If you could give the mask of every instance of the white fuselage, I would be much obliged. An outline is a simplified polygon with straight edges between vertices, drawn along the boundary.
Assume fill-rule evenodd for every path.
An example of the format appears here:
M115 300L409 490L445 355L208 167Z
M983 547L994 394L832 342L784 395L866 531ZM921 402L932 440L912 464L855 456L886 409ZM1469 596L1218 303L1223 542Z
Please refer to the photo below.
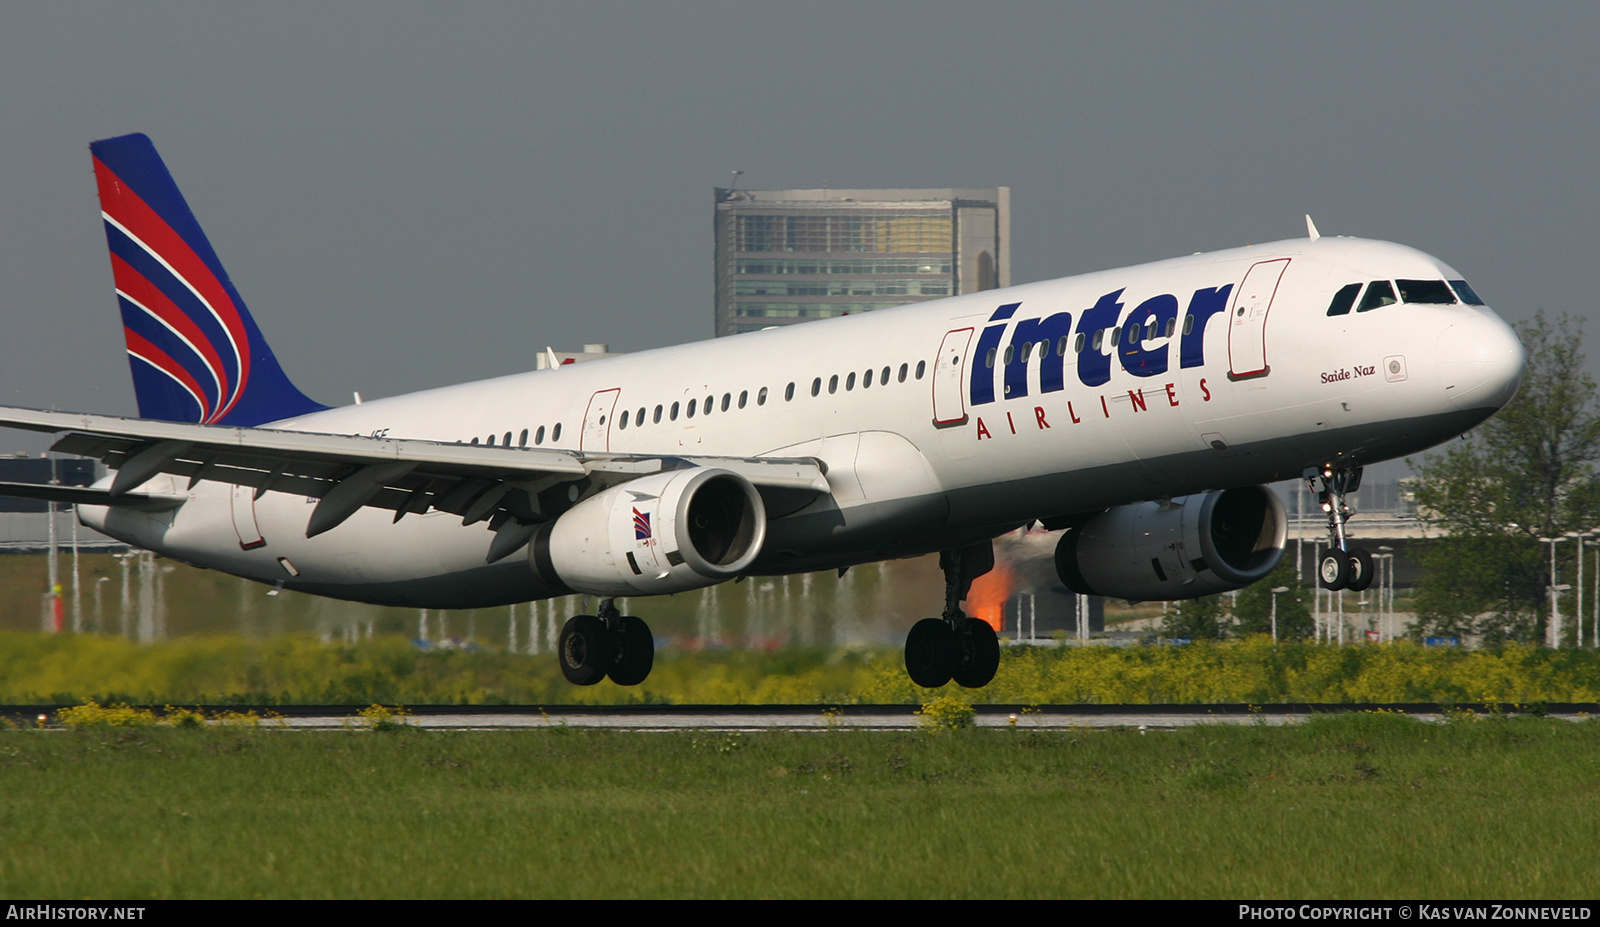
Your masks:
M653 456L814 457L824 462L832 495L772 521L755 573L787 573L925 553L996 535L1034 519L1051 520L1139 501L1289 478L1320 464L1362 465L1421 451L1477 424L1510 399L1520 376L1523 353L1511 329L1484 305L1400 303L1329 317L1329 300L1345 284L1375 280L1459 280L1460 275L1436 259L1404 246L1352 238L1278 242L997 290L376 400L276 423L282 429ZM441 511L394 521L391 511L367 508L324 535L305 537L315 499L269 491L256 501L248 488L162 476L149 489L190 497L165 514L83 507L83 521L114 536L192 563L324 594L392 604L461 607L533 599L539 587L525 557L484 564L492 533ZM1130 344L1125 334L1131 317L1145 336Z

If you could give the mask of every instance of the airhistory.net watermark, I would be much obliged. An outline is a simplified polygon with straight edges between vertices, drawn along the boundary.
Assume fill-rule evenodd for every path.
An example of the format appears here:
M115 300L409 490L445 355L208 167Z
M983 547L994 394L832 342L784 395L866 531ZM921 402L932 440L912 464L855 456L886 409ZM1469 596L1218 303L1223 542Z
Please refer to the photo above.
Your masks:
M143 920L145 907L124 907L112 906L100 907L57 905L12 905L7 906L5 916L6 920L59 920L82 921L117 920Z

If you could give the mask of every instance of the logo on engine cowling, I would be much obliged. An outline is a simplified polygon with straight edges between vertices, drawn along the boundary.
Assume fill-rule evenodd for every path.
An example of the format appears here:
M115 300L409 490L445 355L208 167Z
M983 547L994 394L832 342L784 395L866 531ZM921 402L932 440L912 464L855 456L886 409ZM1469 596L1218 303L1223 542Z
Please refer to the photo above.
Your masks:
M636 508L632 509L636 540L649 540L652 536L652 532L649 513L642 513Z

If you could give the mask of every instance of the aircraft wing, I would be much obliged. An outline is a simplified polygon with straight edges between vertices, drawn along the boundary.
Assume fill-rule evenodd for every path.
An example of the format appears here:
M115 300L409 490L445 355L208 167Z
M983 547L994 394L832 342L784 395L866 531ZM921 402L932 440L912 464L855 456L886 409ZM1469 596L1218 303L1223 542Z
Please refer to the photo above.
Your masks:
M510 545L500 556L513 552L536 528L590 494L649 473L699 466L731 469L755 485L773 518L793 511L830 492L823 464L814 458L743 458L609 455L556 449L499 447L405 439L196 424L0 407L0 427L61 434L51 450L99 459L117 472L109 489L87 490L93 498L52 497L62 502L172 507L173 497L130 493L158 473L188 478L190 488L204 479L254 488L257 497L269 490L320 499L308 523L307 536L314 536L337 526L365 505L392 510L396 519L434 509L462 516L464 525L486 520L497 533L496 551ZM0 483L0 495L38 495L36 491L17 492Z

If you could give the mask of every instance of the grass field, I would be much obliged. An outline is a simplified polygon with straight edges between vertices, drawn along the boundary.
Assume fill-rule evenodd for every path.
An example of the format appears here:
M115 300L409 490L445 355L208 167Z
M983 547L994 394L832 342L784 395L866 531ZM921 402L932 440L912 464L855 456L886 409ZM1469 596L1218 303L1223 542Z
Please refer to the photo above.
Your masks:
M1289 727L1204 727L1175 731L1003 731L642 734L559 728L503 733L342 732L302 733L235 727L194 730L90 727L68 732L0 731L0 896L57 898L746 897L1591 898L1600 822L1600 725L1518 717L1426 724L1391 714L1320 718Z

